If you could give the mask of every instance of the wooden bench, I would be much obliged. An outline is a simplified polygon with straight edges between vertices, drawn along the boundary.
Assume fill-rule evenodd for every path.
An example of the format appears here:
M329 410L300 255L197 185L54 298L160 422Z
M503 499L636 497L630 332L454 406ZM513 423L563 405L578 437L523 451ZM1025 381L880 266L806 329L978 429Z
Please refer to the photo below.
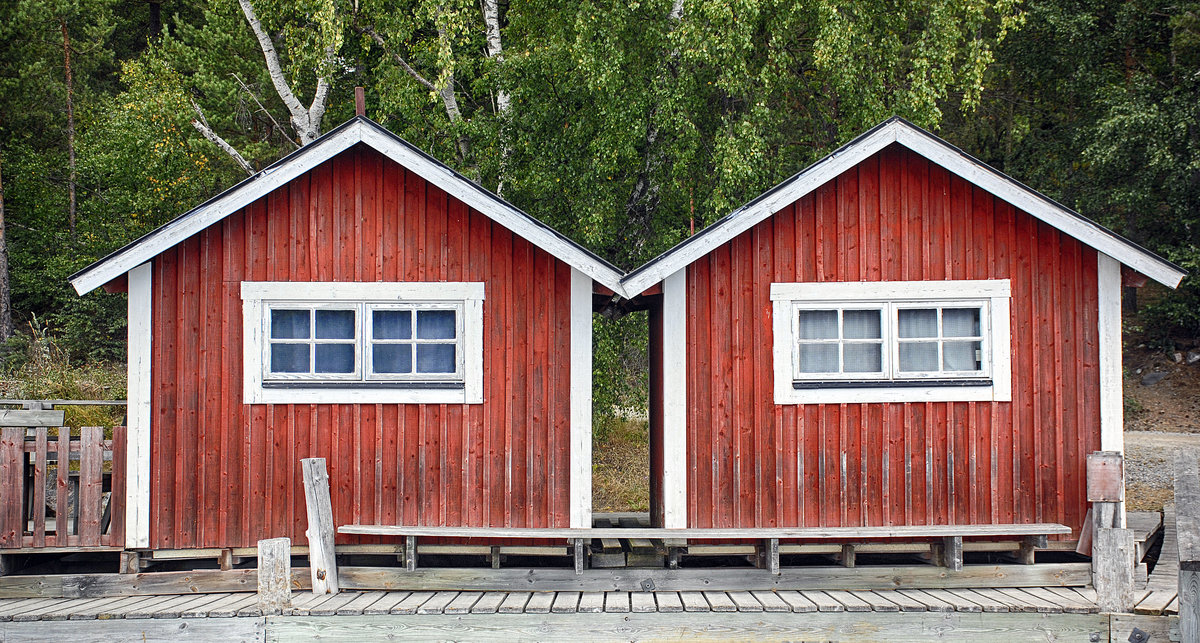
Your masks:
M1071 534L1071 529L1065 525L1050 523L1028 524L933 525L869 527L761 528L701 528L679 529L653 528L566 528L446 527L371 525L345 525L338 528L338 533L347 534L400 537L405 539L405 563L408 570L416 569L416 542L419 537L496 539L511 538L542 540L567 540L572 548L576 573L584 572L584 544L594 539L658 539L680 547L690 540L753 540L759 542L763 567L779 574L779 540L812 540L844 543L885 539L909 539L936 540L940 546L939 564L956 571L962 570L962 538L1020 537L1022 562L1032 563L1034 550L1047 547L1048 536Z

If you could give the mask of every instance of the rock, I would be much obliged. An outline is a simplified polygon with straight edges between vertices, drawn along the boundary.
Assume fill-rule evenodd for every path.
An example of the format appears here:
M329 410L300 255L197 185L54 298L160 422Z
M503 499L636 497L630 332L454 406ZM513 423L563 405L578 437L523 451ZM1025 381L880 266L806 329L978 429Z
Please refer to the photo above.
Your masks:
M1189 364L1194 364L1200 361L1200 350L1192 350L1187 353L1186 358L1186 362Z
M1173 355L1173 359L1176 363L1180 363L1182 362L1184 357L1182 353L1180 352L1175 352Z
M1160 371L1154 371L1148 373L1141 378L1141 385L1146 386L1152 386L1160 382L1167 377L1168 373Z

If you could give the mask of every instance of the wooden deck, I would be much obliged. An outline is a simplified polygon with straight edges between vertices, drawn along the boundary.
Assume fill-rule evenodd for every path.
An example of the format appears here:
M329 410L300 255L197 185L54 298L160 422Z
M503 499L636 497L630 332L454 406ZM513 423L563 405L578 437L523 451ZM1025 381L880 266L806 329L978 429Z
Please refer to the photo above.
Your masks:
M942 590L687 592L347 592L335 595L295 594L291 611L282 616L262 617L254 593L231 593L112 597L85 599L37 598L0 600L0 639L7 642L56 640L89 641L206 640L284 641L315 638L352 641L380 638L458 640L633 641L666 639L917 641L970 639L973 643L1042 640L1126 641L1134 627L1151 634L1153 641L1169 641L1173 620L1162 617L1099 614L1089 588L1046 587Z
M1134 613L1150 615L1175 615L1179 613L1178 591L1179 585L1179 552L1176 534L1176 525L1174 505L1167 505L1164 509L1162 522L1163 536L1162 546L1157 563L1138 599L1134 608Z

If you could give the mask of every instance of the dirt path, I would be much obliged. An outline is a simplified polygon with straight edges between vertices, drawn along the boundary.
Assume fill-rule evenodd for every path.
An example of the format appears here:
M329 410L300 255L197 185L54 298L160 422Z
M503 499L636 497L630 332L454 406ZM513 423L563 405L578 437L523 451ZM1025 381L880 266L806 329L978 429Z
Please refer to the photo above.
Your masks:
M1127 510L1159 510L1164 503L1173 499L1172 476L1174 454L1181 449L1200 449L1200 433L1190 433L1136 431L1126 431L1125 436L1127 498Z

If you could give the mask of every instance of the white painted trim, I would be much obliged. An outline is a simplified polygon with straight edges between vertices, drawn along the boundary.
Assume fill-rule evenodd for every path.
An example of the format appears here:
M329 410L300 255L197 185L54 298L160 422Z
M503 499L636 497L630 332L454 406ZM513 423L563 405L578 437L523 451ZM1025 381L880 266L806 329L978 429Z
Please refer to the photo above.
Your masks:
M1100 394L1100 450L1123 452L1123 393L1122 370L1121 303L1121 275L1120 264L1114 259L1100 252L1097 256L1098 290L1098 335Z
M1011 344L1011 283L1008 279L943 281L782 283L772 283L770 293L773 309L773 350L774 404L994 401L1012 401ZM989 318L983 321L991 384L986 386L881 386L850 388L831 387L794 389L794 304L828 304L842 306L856 302L890 305L914 301L949 303L956 301L976 302L990 312ZM891 341L885 341L889 351L895 349Z
M483 301L485 297L485 284L480 282L241 282L241 295L243 302L243 404L321 403L470 404L483 403ZM327 302L340 301L360 303L433 302L443 301L461 304L463 312L463 387L457 389L429 388L331 388L318 386L290 388L263 388L264 307L272 301L301 302Z
M805 301L849 302L869 300L888 301L978 299L1011 296L1010 280L1006 279L990 280L902 281L849 282L788 282L772 283L770 287L770 297L772 301L784 300Z
M127 365L127 418L125 528L126 548L150 548L150 449L152 377L152 264L148 262L135 267L127 274L128 286L127 309L128 318Z
M454 172L367 119L358 118L301 149L286 160L265 170L155 230L74 276L70 281L80 295L95 289L241 209L356 144L364 143L554 256L618 293L622 292L620 282L621 273L560 234L500 198Z
M1185 273L1154 254L1131 243L989 167L942 140L898 118L894 118L771 189L762 197L743 206L701 233L688 239L646 264L622 280L623 292L628 297L635 296L789 205L894 142L898 143L1022 210L1169 287L1175 288Z
M661 379L663 387L663 425L662 429L663 479L662 490L665 528L686 528L688 524L687 499L687 372L687 316L686 295L687 291L686 268L669 276L663 281L662 348Z
M570 474L569 503L570 509L569 524L571 528L590 528L592 524L592 392L593 342L592 307L593 279L586 274L574 269L571 274L570 330Z

